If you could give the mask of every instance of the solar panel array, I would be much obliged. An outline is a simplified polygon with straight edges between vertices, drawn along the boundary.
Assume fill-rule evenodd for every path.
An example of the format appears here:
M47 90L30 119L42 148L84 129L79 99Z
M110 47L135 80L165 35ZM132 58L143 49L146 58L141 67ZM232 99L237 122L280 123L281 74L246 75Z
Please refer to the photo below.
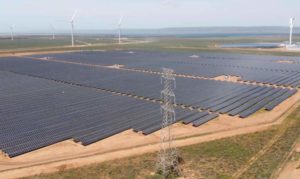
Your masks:
M160 71L162 66L174 69L176 73L183 74L207 77L212 78L223 75L241 76L241 80L288 86L296 87L300 86L300 57L288 57L249 55L245 55L222 53L193 53L195 54L179 52L160 52L138 51L133 52L123 51L109 51L107 52L81 52L62 54L52 54L47 56L57 59L60 59L68 61L102 65L106 65L121 64L128 68L141 69L146 69L156 71ZM41 58L46 55L37 55L33 57ZM284 61L289 63L279 63Z
M97 88L154 99L160 99L160 94L156 92L161 91L160 75L149 74L144 73L103 68L99 68L69 64L57 62L43 61L29 59L13 58L15 59L0 60L0 69L11 71L23 74L36 76L49 79L66 82L73 84L82 85L88 87ZM288 94L282 101L286 99L297 92L296 90L243 84L210 80L183 78L177 78L177 87L175 91L177 99L177 103L185 105L213 111L219 111L233 115L240 115L240 117L245 117L263 108L266 108L271 105L275 107L280 103L276 102L280 95ZM239 106L236 104L245 105L245 107L233 113L230 111ZM253 108L256 109L247 115L242 115L242 113ZM223 110L227 107L230 107L231 110ZM261 101L263 101L263 106Z
M0 114L0 123L1 127L0 134L0 149L11 157L14 157L64 140L71 139L84 145L88 145L126 130L131 129L137 132L142 132L145 134L149 134L160 129L161 120L160 105L155 103L128 97L115 95L107 92L103 92L87 88L78 87L35 78L18 75L7 72L0 72L0 99L1 103ZM192 123L197 126L210 120L218 116L204 111L199 115L197 111L192 111L176 107L177 121L183 119L186 124ZM185 119L189 119L188 123Z
M144 98L159 100L161 88L160 75L122 70L63 63L65 61L105 65L124 64L127 68L144 69L159 71L164 67L174 68L177 73L213 77L226 74L243 76L243 80L251 80L280 85L299 86L299 59L287 58L296 62L292 65L275 63L273 57L262 58L258 56L227 56L223 54L201 54L196 58L197 54L192 58L185 53L150 52L140 51L130 53L123 51L114 51L112 52L88 52L42 55L34 56L40 58L46 56L50 56L62 62L43 61L17 57L0 57L0 123L1 127L0 134L0 150L12 157L28 152L62 141L71 139L84 145L88 145L126 130L130 129L147 135L161 129L161 117L159 104L144 100L127 96L121 96L110 92L115 92ZM253 85L219 81L176 77L177 87L175 91L177 103L201 109L201 111L176 108L176 122L181 121L185 124L191 124L195 126L199 126L223 114L244 118L262 109L271 110L285 100L296 93L296 89L277 87Z

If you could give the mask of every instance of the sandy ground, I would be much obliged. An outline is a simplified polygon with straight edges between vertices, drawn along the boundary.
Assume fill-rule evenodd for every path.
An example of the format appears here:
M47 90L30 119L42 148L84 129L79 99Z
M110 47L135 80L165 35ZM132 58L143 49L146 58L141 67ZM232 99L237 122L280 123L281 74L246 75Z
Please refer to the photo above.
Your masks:
M280 174L278 178L279 179L299 179L300 177L300 169L298 169L296 168L300 166L300 161L292 161L294 162L289 162L285 167L284 169Z
M299 179L300 177L300 159L296 160L291 160L286 163L283 168L280 172L278 179ZM300 142L298 142L295 147L294 146L293 152L295 152L299 153L300 151Z
M48 54L61 53L63 52L59 51L60 50L56 51L52 50L54 51L48 51L50 52L45 51L37 52L2 52L0 53L0 57L7 57L19 55L20 56L34 55L41 54ZM78 51L79 50L71 50L67 51L67 50L62 53L64 53L66 53Z
M291 64L295 64L297 62L290 60L279 60L275 62L280 63Z
M66 141L28 153L14 158L9 158L3 155L0 155L0 178L4 178L8 179L58 171L64 168L72 168L95 163L126 157L132 156L149 152L153 152L159 149L158 143L160 139L160 131L147 136L128 130L116 135L93 144L85 147L80 144L75 143L71 140ZM271 126L279 124L289 114L285 111L292 111L292 105L294 109L296 102L300 100L300 91L297 94L290 98L270 112L261 111L245 119L241 119L237 117L230 117L226 115L222 115L217 119L211 121L206 124L196 128L189 125L177 124L173 126L174 135L176 139L175 145L180 146L184 146L218 139L232 136L255 132L267 129Z
M239 81L241 78L237 76L223 75L221 76L219 76L212 79L220 81L225 81L239 83Z

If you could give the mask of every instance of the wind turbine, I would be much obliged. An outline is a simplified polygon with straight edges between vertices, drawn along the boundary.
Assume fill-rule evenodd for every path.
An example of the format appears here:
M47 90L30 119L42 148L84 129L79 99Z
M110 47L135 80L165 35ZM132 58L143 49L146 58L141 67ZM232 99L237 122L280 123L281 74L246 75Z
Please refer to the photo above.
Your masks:
M73 14L73 16L72 16L70 21L71 27L71 33L72 47L74 47L74 20L78 12L78 9L76 9Z
M289 44L291 47L292 43L293 30L295 18L290 18L290 35Z
M52 30L52 39L54 40L56 38L55 35L55 31L56 29L54 25L52 24L50 24L50 26Z
M121 44L121 28L123 19L123 15L121 15L118 23L118 28L119 32L118 37L118 43Z
M11 33L11 40L14 40L14 31L15 25L13 23L12 25L8 25L9 28Z

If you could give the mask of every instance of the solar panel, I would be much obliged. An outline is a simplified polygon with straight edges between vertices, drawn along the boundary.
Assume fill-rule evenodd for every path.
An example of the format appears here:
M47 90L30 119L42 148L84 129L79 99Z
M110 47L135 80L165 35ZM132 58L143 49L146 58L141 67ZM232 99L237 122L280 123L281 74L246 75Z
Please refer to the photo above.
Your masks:
M160 104L138 99L138 97L156 100L160 99L161 84L159 74L125 70L96 67L91 65L108 65L121 64L128 68L155 71L160 71L161 66L173 68L177 73L195 76L214 77L222 75L229 75L242 76L241 80L296 87L300 86L300 70L299 59L294 59L297 63L292 65L275 63L273 57L249 56L227 56L223 54L199 54L199 60L189 58L188 53L151 52L139 51L130 54L123 51L113 52L92 52L57 54L48 55L54 58L57 62L15 57L2 57L0 61L0 121L2 129L0 133L0 149L12 157L62 141L71 139L84 145L88 145L127 130L131 130L148 135L160 129L161 123ZM177 116L175 122L181 121L186 124L191 123L195 126L199 126L217 117L221 114L238 115L243 118L248 116L262 109L271 110L288 98L296 93L296 89L250 84L244 84L204 79L197 79L182 77L177 77L176 99L177 103L202 109L202 113L196 110L176 108ZM34 57L40 58L45 55L38 55Z

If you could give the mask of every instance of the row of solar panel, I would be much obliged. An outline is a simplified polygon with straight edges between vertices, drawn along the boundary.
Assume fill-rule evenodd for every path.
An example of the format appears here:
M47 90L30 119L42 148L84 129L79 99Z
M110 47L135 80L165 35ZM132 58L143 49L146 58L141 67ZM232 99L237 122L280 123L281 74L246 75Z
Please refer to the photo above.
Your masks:
M173 52L151 51L143 51L140 50L136 51L92 51L74 52L66 53L34 55L30 57L41 58L48 57L57 59L61 59L69 61L105 65L122 64L126 66L135 67L141 67L147 65L158 65L159 68L162 64L167 65L171 63L187 64L196 65L210 65L224 67L234 67L257 70L274 71L299 71L300 63L300 58L296 57L281 56L259 55L250 55L231 53L207 53L209 52L195 53L191 54L190 52ZM291 63L275 63L276 61L279 62L283 60Z
M224 75L229 76L239 76L241 81L247 81L264 83L268 84L272 84L280 86L290 86L296 88L300 87L300 70L295 72L279 71L262 71L250 69L246 69L235 67L226 68L222 66L218 66L192 65L166 65L164 66L169 67L175 70L177 74L200 77L213 78ZM160 66L153 67L148 65L147 67L143 67L131 68L137 70L144 70L146 69L157 72L160 71ZM271 79L286 79L279 81L273 80L269 81Z
M19 73L37 76L48 79L58 80L74 84L95 88L105 89L122 93L130 94L147 97L151 99L159 99L160 95L156 92L161 90L160 76L158 75L112 69L100 68L96 68L85 66L53 62L32 60L30 59L20 59L16 58L11 60L0 60L0 69L11 71ZM265 101L266 105L274 104L272 103L280 97L271 98L263 93L259 97L256 93L264 90L268 92L272 90L286 91L291 91L292 95L297 91L288 89L269 87L232 83L210 80L204 80L184 78L177 78L177 84L176 95L178 103L194 107L213 110L214 105L214 101L220 98L224 101L219 100L221 106L225 108L227 104L232 105L225 100L229 97L236 101L241 100L245 103L249 103L248 108L257 105L261 101ZM225 112L230 114L230 109ZM244 111L239 111L236 115L241 113ZM235 104L232 107L233 111Z
M266 84L275 84L279 86L283 86L296 88L300 87L300 73L298 72L287 72L289 73L279 74L275 74L272 76L266 75L268 76L262 76L258 79L255 81L260 82ZM242 79L245 81L253 81L251 77L249 77Z
M286 86L299 87L300 85L300 79L296 80L292 84L288 81L282 81L281 83L274 81L269 81L270 78L276 77L276 79L287 76L292 79L300 77L300 60L296 58L288 57L257 56L254 56L258 59L254 60L252 56L250 61L248 56L242 55L239 56L239 60L233 59L227 54L222 54L225 56L229 56L229 58L222 59L222 57L212 59L207 57L205 57L198 59L190 59L187 53L157 52L136 51L135 53L127 53L123 51L119 52L113 51L108 52L90 52L59 54L53 54L49 55L57 60L61 60L84 63L91 64L111 65L116 64L121 64L128 68L141 69L145 69L155 71L160 71L162 66L172 68L178 73L182 74L207 77L212 78L223 75L240 76L242 80L253 81ZM297 63L276 63L276 58L279 62L282 58L288 61L288 59L293 60L290 62L297 61ZM42 57L40 54L34 57Z
M257 87L253 87L244 89L235 92L238 93L233 95L228 94L227 96L219 98L213 98L206 101L201 106L207 106L202 109L209 109L214 112L218 112L222 114L227 113L232 116L239 114L242 118L248 117L250 115L263 108L265 109L272 110L276 106L297 92L297 90L292 90L279 88Z
M159 130L161 122L160 106L157 104L129 97L114 95L108 92L103 92L93 89L63 84L41 79L19 75L8 72L0 72L0 109L0 122L1 126L0 135L0 149L11 157L13 157L59 142L70 139L80 142L85 146L129 129L136 131L140 131L146 135ZM200 112L177 108L176 109L177 116L176 121L183 120L185 124L193 123L194 126L198 126L218 116L217 114L211 114L206 111Z

